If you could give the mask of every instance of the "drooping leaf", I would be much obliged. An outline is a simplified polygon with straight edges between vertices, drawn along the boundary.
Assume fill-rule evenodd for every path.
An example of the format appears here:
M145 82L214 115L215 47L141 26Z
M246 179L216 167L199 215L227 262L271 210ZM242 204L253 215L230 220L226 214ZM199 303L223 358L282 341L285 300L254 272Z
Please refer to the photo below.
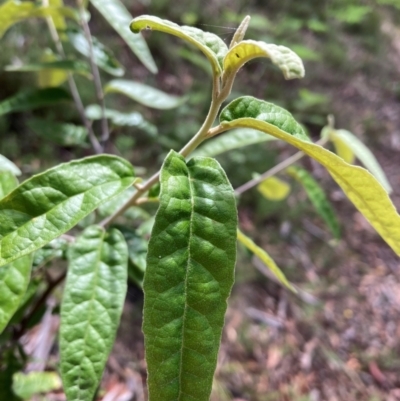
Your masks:
M100 155L70 162L59 165L25 181L7 196L0 200L0 266L10 262L26 254L33 252L70 229L103 202L120 193L134 183L134 172L132 166L125 160L115 156L107 155Z
M81 145L85 144L87 135L87 130L85 127L72 124L68 123L60 123L44 119L35 118L28 121L27 124L35 133L45 139L53 141L63 146L68 146Z
M257 187L258 191L268 200L278 201L282 200L286 198L290 192L290 185L286 182L274 176L272 176L261 182Z
M284 274L276 264L267 252L258 246L248 237L244 234L238 229L237 232L237 238L239 242L240 242L263 262L270 270L275 276L279 282L292 291L297 292L287 279Z
M244 40L232 47L226 55L224 59L224 75L230 75L235 73L246 63L255 58L263 57L270 58L273 63L281 70L285 78L288 79L303 78L305 73L303 64L299 56L287 47L273 44L268 44L260 41L248 40Z
M336 217L336 214L323 189L306 170L297 166L292 166L285 170L291 176L297 180L304 188L311 202L320 216L322 217L332 232L335 238L340 238L340 227Z
M318 145L310 142L301 132L301 127L295 121L288 112L283 113L281 108L275 106L275 113L271 114L265 111L271 109L273 105L251 97L243 97L235 100L225 107L220 116L221 125L225 128L231 128L246 127L261 130L293 145L326 167L331 175L358 209L396 253L400 255L400 217L385 190L377 180L366 170L360 167L351 165L333 153Z
M213 157L225 152L242 147L273 140L277 138L265 134L265 133L251 129L236 129L220 135L205 142L205 144L196 149L192 154L192 156L206 156Z
M359 140L355 135L348 131L343 129L336 130L332 129L324 130L328 136L331 141L332 139L337 151L339 143L339 148L345 146L349 149L347 152L352 152L361 162L376 178L386 190L388 193L392 193L392 188L384 172L373 154L364 143ZM340 155L338 151L339 156L343 157L343 150Z
M40 17L40 18L55 17L60 17L60 16L78 20L78 14L74 9L67 7L44 7L38 6L35 2L29 1L9 0L0 5L0 39L8 29L13 25L26 19Z
M90 0L91 4L98 10L107 21L124 40L133 52L150 72L155 73L158 71L157 67L142 35L138 34L133 34L128 27L132 20L132 16L131 15L121 1L117 0Z
M21 175L21 172L19 168L12 162L8 159L2 155L0 155L0 170L1 172L6 171L8 171L17 176Z
M102 375L108 355L111 350L119 323L127 287L127 270L128 252L126 243L121 233L117 229L112 229L108 232L98 226L89 226L70 248L68 273L61 308L60 345L60 357L61 375L68 401L92 400Z
M208 401L214 373L226 308L226 302L233 284L236 247L237 214L233 190L224 172L213 158L195 158L186 163L183 157L171 150L164 163L161 172L161 184L160 205L150 239L144 283L144 321L143 325L148 373L149 399L154 400Z
M146 106L157 109L171 109L180 106L187 98L170 95L162 91L139 82L128 80L117 79L109 82L104 89L105 93L119 93L129 97L134 100Z
M92 44L94 60L97 65L103 70L108 73L114 76L119 77L123 76L125 72L123 65L118 61L111 50L105 46L96 38L92 36ZM74 30L68 30L68 37L70 42L78 52L87 57L90 57L90 47L88 42L85 36L82 32Z
M56 103L66 101L70 101L71 99L70 95L64 90L60 88L46 88L48 89L28 90L20 92L15 95L0 102L0 116L11 112L24 111L46 106L53 105Z
M34 371L27 374L20 372L15 373L13 376L13 383L12 387L15 394L25 400L30 400L32 396L41 393L47 393L47 392L59 389L61 386L61 381L59 375L55 372L36 372Z
M131 127L135 127L153 136L157 135L157 127L144 118L142 114L138 112L130 112L124 113L116 110L110 109L105 109L105 114L106 118L110 119L113 125L121 127L124 126ZM86 109L86 114L89 119L93 120L97 120L102 118L102 111L100 105L89 105Z
M154 16L144 15L134 19L130 26L131 30L136 33L144 29L148 29L160 31L176 36L187 41L195 46L204 53L212 65L214 73L218 75L222 73L223 60L228 50L226 45L221 38L212 33L206 32L194 27L184 26L180 26L172 22Z
M4 197L9 193L18 185L18 181L14 175L14 174L9 171L0 171L0 199Z

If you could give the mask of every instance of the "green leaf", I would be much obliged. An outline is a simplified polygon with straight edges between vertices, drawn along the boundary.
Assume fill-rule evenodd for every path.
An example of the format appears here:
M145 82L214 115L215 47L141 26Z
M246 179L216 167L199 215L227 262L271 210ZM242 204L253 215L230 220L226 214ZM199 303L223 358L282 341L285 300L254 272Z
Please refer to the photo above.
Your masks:
M332 140L336 148L337 148L339 142L347 147L376 178L386 190L389 194L393 190L384 172L375 157L365 144L360 141L355 135L348 131L343 129L335 130L329 128L323 130L323 134L328 135L329 139Z
M125 160L115 156L107 155L100 155L70 162L59 165L27 180L7 196L0 201L0 266L36 250L67 231L95 209L103 202L120 193L134 183L134 172L132 166Z
M22 2L15 0L10 0L0 5L0 39L8 29L13 25L26 19L38 17L42 18L53 17L60 17L60 16L78 20L78 14L74 9L67 7L43 7L37 6L33 1L26 1Z
M132 16L131 15L123 4L123 3L118 0L90 0L91 4L98 10L107 21L124 40L126 42L133 52L150 72L155 73L158 71L157 67L155 63L144 39L140 34L133 34L128 27L132 20Z
M0 267L0 333L2 332L13 315L17 310L26 291L30 278L32 259L31 255L26 255L14 261L7 265Z
M63 84L68 78L68 71L63 69L48 69L46 70L39 70L37 73L37 84L39 88L44 88L57 87ZM45 50L40 59L41 62L46 63L56 62L63 61L50 49L45 49Z
M257 187L258 191L268 200L279 201L285 199L288 195L290 191L290 185L286 182L276 177L272 176L261 182Z
M10 193L18 184L18 181L14 175L9 171L0 171L0 199L4 197Z
M154 400L208 401L215 369L228 297L234 281L234 268L236 256L236 242L237 214L233 190L223 170L213 158L195 158L186 163L183 157L172 150L165 160L161 172L161 184L160 205L150 239L144 283L144 320L143 325L148 373L149 399Z
M132 112L124 113L116 110L110 109L105 109L105 114L106 118L111 120L112 124L119 127L124 126L131 127L135 127L147 133L152 136L156 136L158 131L156 126L152 124L144 118L142 114L138 112ZM102 118L102 111L100 105L89 105L86 109L86 114L89 119L93 120L97 120Z
M320 216L322 217L332 232L335 238L340 238L340 227L336 218L336 214L323 189L306 170L297 166L292 166L285 170L291 176L297 180L304 188L311 202Z
M82 145L86 143L87 131L85 127L67 123L59 123L45 119L40 119L36 118L28 121L27 124L35 133L45 139L51 140L63 146L67 146Z
M267 252L258 246L248 237L244 234L238 229L237 232L237 238L239 242L240 242L263 262L270 270L274 274L278 281L293 292L298 292L290 283L286 278L284 274L276 264Z
M273 63L281 70L285 78L288 79L303 78L305 73L303 64L300 58L293 51L286 47L273 44L268 44L263 42L251 40L244 40L232 47L226 55L224 59L224 75L230 75L234 74L246 63L254 58L263 57L270 58Z
M256 129L263 131L296 147L323 165L357 208L395 252L400 255L400 217L384 188L368 171L360 167L351 165L333 153L316 144L310 142L301 130L300 126L291 116L289 112L283 113L281 108L275 106L275 114L266 113L273 105L251 97L243 97L235 100L224 108L220 116L221 126L225 129L244 127Z
M40 393L46 393L55 390L59 389L61 386L61 380L56 372L31 372L27 374L20 372L18 372L13 375L13 385L12 387L15 394L25 400L29 400L33 395Z
M136 33L144 29L147 29L161 31L178 37L187 41L195 46L204 53L212 65L214 72L219 76L222 72L223 60L228 50L226 45L221 38L212 33L206 32L194 27L184 26L180 26L172 22L154 16L144 15L134 19L130 26L131 30Z
M68 247L69 242L61 237L60 237L51 241L36 251L33 255L33 267L35 268L40 267L45 265L53 259L58 258L62 258L64 253Z
M61 309L60 344L60 369L65 392L69 401L85 401L92 400L100 381L108 356L113 344L118 326L127 289L127 268L128 252L126 243L121 233L117 229L112 229L108 232L98 226L89 226L70 248L68 272Z
M250 145L277 139L272 136L267 135L262 132L246 128L244 129L236 129L220 135L207 141L206 143L195 150L192 154L192 156L207 156L212 157L228 151Z
M0 172L7 171L11 172L12 174L17 176L21 175L21 172L19 168L12 162L8 159L2 155L0 155Z
M66 101L70 101L71 99L70 95L64 90L60 88L48 88L36 90L37 89L28 90L20 92L15 95L0 102L0 116L12 112L24 111L46 106L54 105L56 103Z
M155 88L149 86L135 81L117 79L109 82L104 88L105 94L110 93L119 93L129 97L134 100L146 106L157 109L171 109L179 106L187 99L184 97L180 97L168 94Z
M103 70L108 73L114 76L119 77L123 76L125 72L123 65L118 61L112 51L101 43L98 39L92 36L92 44L94 60L96 64ZM73 30L68 30L68 37L70 42L78 52L85 56L89 58L90 56L90 47L88 42L85 36L82 32Z

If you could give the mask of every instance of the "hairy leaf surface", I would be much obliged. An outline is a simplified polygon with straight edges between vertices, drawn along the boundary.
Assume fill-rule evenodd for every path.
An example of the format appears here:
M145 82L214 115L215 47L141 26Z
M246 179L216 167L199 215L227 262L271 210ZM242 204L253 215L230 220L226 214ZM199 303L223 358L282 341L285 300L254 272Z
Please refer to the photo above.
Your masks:
M322 217L336 238L340 238L340 227L334 210L326 195L324 190L306 170L297 166L292 166L285 170L291 176L297 180L304 188L311 202L320 216Z
M106 94L113 92L120 93L146 106L157 109L171 109L179 106L186 100L184 97L180 97L168 94L162 91L139 82L128 80L117 79L109 82L104 89Z
M288 79L303 78L305 73L303 64L299 56L287 47L273 44L268 44L260 41L248 40L244 40L232 47L226 55L224 59L224 74L229 75L236 72L247 62L255 58L263 57L270 58L273 64L275 64L282 72L285 78Z
M223 60L228 50L226 45L221 38L214 34L206 32L194 27L184 26L180 26L170 21L147 15L143 15L134 19L131 24L130 27L133 32L139 32L144 29L148 29L160 31L176 36L187 41L195 46L204 53L212 65L214 72L220 75L222 72Z
M273 114L264 111L270 110L273 105L251 97L242 97L231 102L222 112L220 116L221 125L225 128L231 128L246 127L261 130L293 145L326 167L331 175L358 209L396 253L400 255L400 217L384 188L368 171L360 167L351 165L333 153L318 145L310 142L304 135L299 135L300 125L296 123L289 112L285 123L285 114L281 112L281 108L275 106L277 111ZM272 114L274 118L270 119Z
M85 401L92 400L102 375L108 355L111 350L119 323L127 287L127 269L128 251L126 243L121 233L117 229L112 229L108 232L98 226L89 226L70 248L67 278L61 309L60 344L60 356L61 374L68 401Z
M155 74L158 70L150 51L142 35L138 34L133 34L128 27L132 20L132 16L121 1L117 0L89 0L92 4L102 15L107 21L124 40L138 58L149 71Z
M0 265L5 264L39 248L70 229L103 202L120 193L134 183L134 172L132 166L125 160L115 156L107 155L101 155L74 161L57 166L33 177L24 182L7 196L0 200Z
M143 329L144 333L148 374L149 397L151 401L188 400L208 401L210 393L228 298L233 284L236 249L237 214L233 190L224 172L213 158L195 158L186 163L183 157L171 150L165 161L161 171L161 182L160 205L150 239L144 283L145 300Z

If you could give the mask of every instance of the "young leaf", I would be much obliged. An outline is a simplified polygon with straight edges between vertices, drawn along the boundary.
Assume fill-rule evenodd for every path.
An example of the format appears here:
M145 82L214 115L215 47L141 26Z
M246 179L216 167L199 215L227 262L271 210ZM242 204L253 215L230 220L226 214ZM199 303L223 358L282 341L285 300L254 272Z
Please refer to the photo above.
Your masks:
M13 376L13 383L12 388L15 394L25 400L30 400L35 394L42 393L46 393L55 390L59 389L61 386L61 382L60 378L56 372L34 372L34 371L27 374L20 372L15 373Z
M0 171L0 199L4 197L9 193L18 185L18 181L14 175L9 171Z
M222 72L223 60L228 50L226 45L221 38L211 33L203 31L194 27L184 26L180 26L172 22L153 16L144 15L134 19L130 26L131 30L136 33L144 29L148 29L160 31L176 36L187 41L195 46L204 53L212 65L214 73L220 76Z
M283 273L271 257L267 254L265 250L256 245L251 239L244 234L238 229L237 232L237 237L238 241L242 243L242 244L259 258L270 270L274 274L278 280L282 284L293 292L297 292L297 290L292 286Z
M225 107L220 116L221 126L227 129L231 128L246 127L263 131L296 147L326 167L331 175L358 209L396 253L400 255L400 217L385 190L377 180L366 169L348 164L341 158L320 146L310 142L300 126L288 112L283 112L281 108L251 97L243 97L235 100Z
M121 1L117 0L90 0L91 4L98 10L107 21L124 40L126 42L133 52L150 72L155 73L158 71L157 67L154 61L145 41L141 35L132 33L129 28L129 25L132 20L132 17Z
M171 109L180 106L187 98L170 95L157 89L135 81L117 79L109 82L104 89L105 93L110 93L114 92L122 94L146 106L157 109Z
M12 112L23 111L51 105L58 102L66 101L70 101L71 99L70 95L64 90L60 88L47 88L36 90L37 89L23 91L18 93L15 95L0 102L0 116Z
M285 170L291 176L297 180L304 188L312 204L331 230L335 238L340 238L340 227L336 218L336 214L323 189L306 170L297 166L292 166Z
M261 182L257 187L258 191L268 200L279 201L285 199L288 195L290 191L290 185L286 182L277 178L273 176Z
M213 158L195 158L186 163L183 157L172 150L165 160L161 172L160 206L158 210L149 245L144 283L144 320L143 325L148 373L149 399L154 400L208 401L214 373L226 308L226 302L233 284L236 247L237 214L233 190L224 172Z
M250 145L268 141L275 140L273 136L266 135L265 133L251 129L236 129L213 138L198 148L192 153L192 157L199 156L206 156L213 157L225 152L235 149Z
M392 192L392 188L386 176L375 157L365 144L362 143L355 135L350 132L346 130L342 129L337 130L329 129L329 137L333 142L337 150L338 142L344 144L361 162L376 178L386 190L389 194Z
M300 58L293 51L286 47L273 44L268 44L263 42L251 40L244 40L232 47L226 55L224 59L224 75L230 75L235 74L243 65L254 58L263 57L270 58L273 63L281 70L285 78L288 79L303 78L305 73L303 64Z
M126 243L121 233L117 229L112 229L107 233L100 226L89 226L70 248L68 272L61 309L60 344L60 357L61 375L68 401L92 400L101 378L108 355L111 350L119 323L127 287L127 268L128 252Z
M251 17L250 16L246 16L240 24L238 28L236 30L232 38L229 48L230 49L237 44L241 42L244 38L244 37L249 25Z
M12 162L8 159L2 155L0 155L0 172L8 171L17 176L21 175L21 172L19 168Z
M51 140L63 146L68 146L81 145L85 144L87 135L87 131L85 127L67 123L59 123L45 119L40 119L36 118L28 121L27 124L35 133L45 139Z
M92 36L92 44L94 60L97 65L103 70L108 73L114 76L119 77L123 76L125 72L123 65L116 59L112 51L101 43L98 39ZM73 30L68 30L68 37L70 42L78 52L87 57L90 57L90 47L88 42L85 36L82 32Z
M120 193L134 183L134 172L132 166L125 160L115 156L107 155L100 155L70 162L59 165L29 179L24 182L7 196L0 200L0 266L10 262L41 247L70 229L95 209L103 202Z

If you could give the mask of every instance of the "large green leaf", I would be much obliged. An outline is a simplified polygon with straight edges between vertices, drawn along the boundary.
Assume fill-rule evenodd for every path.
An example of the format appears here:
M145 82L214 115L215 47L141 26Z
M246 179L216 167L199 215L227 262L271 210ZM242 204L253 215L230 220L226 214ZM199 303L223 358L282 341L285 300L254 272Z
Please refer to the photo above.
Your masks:
M209 140L203 145L196 149L192 154L192 156L207 156L212 157L228 151L250 145L268 141L277 139L259 131L243 128L245 129L236 129L223 134Z
M70 229L102 203L126 189L135 181L133 167L125 160L115 156L107 155L100 155L70 162L55 167L35 176L24 182L6 197L0 200L0 266L36 250Z
M333 153L320 146L309 141L299 125L288 112L284 112L281 108L251 97L243 97L235 100L225 107L220 116L221 125L223 129L246 127L261 130L293 145L326 167L331 175L358 209L396 253L400 255L400 217L384 188L368 171L360 167L351 165Z
M123 66L116 58L111 50L105 46L96 38L92 36L92 45L94 60L97 65L103 70L108 73L114 76L120 77L124 75L125 71ZM90 46L85 36L82 32L74 30L68 30L68 37L70 42L78 52L87 57L90 57Z
M134 19L130 26L132 31L136 33L144 29L148 29L160 31L182 38L195 46L204 53L209 60L213 68L214 72L219 76L222 72L223 60L228 50L226 45L221 38L212 33L206 32L194 27L184 26L180 26L172 22L154 16L144 15Z
M27 1L9 0L0 5L0 39L8 29L14 24L29 18L33 18L38 17L42 18L53 17L66 17L78 20L78 14L74 9L67 7L41 7L37 5L32 1Z
M12 173L13 175L17 175L17 176L21 175L21 172L19 168L12 162L8 159L2 155L0 155L0 172L8 171Z
M40 119L36 118L28 121L27 124L34 132L40 136L45 139L51 140L63 146L68 146L81 145L85 144L87 135L87 130L85 127L72 124L68 123L60 123L52 121L45 119Z
M143 329L145 336L146 357L148 369L149 398L153 401L179 400L184 401L194 400L208 401L210 393L228 298L233 284L236 249L237 214L233 190L224 172L216 161L210 158L195 158L186 163L183 157L171 150L164 163L161 172L160 206L158 210L149 245L144 285L145 300Z
M117 79L109 82L104 89L105 93L111 93L113 92L122 94L146 106L157 109L171 109L180 106L187 98L170 95L162 91L139 82L128 80Z
M132 16L120 0L90 0L91 4L97 9L115 30L124 40L139 59L152 73L156 73L158 70L145 41L141 34L134 34L129 30L129 25L132 20Z
M29 110L41 107L53 105L55 103L72 100L71 99L70 95L64 90L60 88L48 88L44 89L33 89L20 92L15 95L0 102L0 116L12 112Z
M128 252L126 243L121 233L117 229L112 229L108 232L98 226L89 226L70 248L68 273L61 308L60 345L60 360L61 374L68 401L85 401L92 400L102 375L108 356L113 344L118 326L125 298L127 286L127 270Z
M336 218L336 214L323 189L306 170L297 166L292 166L285 170L291 176L297 180L304 188L311 202L320 216L322 217L336 238L340 238L340 227Z

